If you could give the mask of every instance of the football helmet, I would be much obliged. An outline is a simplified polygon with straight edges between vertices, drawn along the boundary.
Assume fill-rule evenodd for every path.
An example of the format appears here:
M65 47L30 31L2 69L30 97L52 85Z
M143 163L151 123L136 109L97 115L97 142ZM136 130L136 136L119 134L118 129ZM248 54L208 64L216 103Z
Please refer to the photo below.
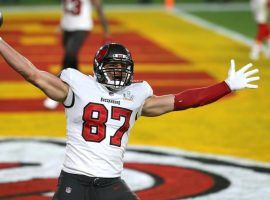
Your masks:
M134 63L131 56L130 52L123 45L115 43L110 43L101 47L97 52L94 58L94 73L96 77L98 82L104 85L109 89L113 91L118 91L131 84L133 77L133 71Z

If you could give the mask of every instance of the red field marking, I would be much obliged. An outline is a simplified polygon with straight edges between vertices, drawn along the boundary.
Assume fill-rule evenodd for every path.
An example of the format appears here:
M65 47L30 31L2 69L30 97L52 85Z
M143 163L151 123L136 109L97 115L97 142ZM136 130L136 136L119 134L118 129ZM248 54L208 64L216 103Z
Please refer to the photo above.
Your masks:
M173 52L166 49L147 39L136 33L117 33L112 35L112 42L116 42L121 43L127 46L131 52L135 63L154 64L189 64L190 61L180 57ZM30 45L24 46L20 44L19 40L22 36L16 35L17 39L7 40L12 46L30 60L35 63L39 63L40 61L50 64L56 64L60 65L63 52L60 42L60 36L55 35L57 44L53 45ZM92 63L92 60L95 53L102 44L103 38L98 34L92 33L81 50L80 55L80 60L82 64L85 63L87 64ZM4 60L0 60L0 64L4 64ZM46 61L46 56L54 59L49 59ZM41 35L31 35L32 37ZM5 38L4 35L1 37Z
M39 111L46 112L50 112L50 110L46 110L48 109L44 108L43 103L44 99L40 99L40 98L38 99L19 99L13 100L15 99L10 99L4 100L0 99L0 112L35 112ZM54 111L64 110L62 105L58 105L60 106L56 109Z
M16 200L26 199L30 200L31 199L39 200L43 199L46 200L50 199L47 197L43 197L39 194L42 193L47 192L54 191L56 190L57 180L56 178L50 178L46 179L35 179L28 181L24 181L11 183L5 184L0 184L1 189L0 190L0 200L2 195L5 199L9 199L9 198L13 200L18 199ZM24 196L28 196L26 197L24 199ZM32 195L30 194L33 193Z
M114 41L122 43L126 43L132 53L133 58L136 64L173 64L178 65L189 64L189 61L186 60L165 49L160 47L156 44L143 38L139 35L134 33L130 34L113 34ZM10 43L13 47L21 53L32 62L39 68L43 70L48 70L48 66L52 65L60 65L63 53L63 50L60 43L59 38L57 45L34 45L24 46L19 43L19 36L16 41ZM81 64L88 65L93 62L93 57L96 51L101 45L102 37L97 34L92 34L88 39L80 53L79 59ZM11 69L7 69L7 73L1 75L0 80L14 80L16 79L11 77L17 77ZM0 64L1 68L9 68L3 59L1 59ZM9 76L8 73L14 74ZM86 45L86 44L91 44L90 46ZM146 49L152 49L150 51Z
M133 32L128 32L130 33L120 34L114 34L113 37L113 41L121 43L127 46L128 48L131 52L135 63L142 63L147 64L145 63L158 64L189 64L190 62L188 60L177 55L173 52L169 50L164 48L156 43L143 36Z
M152 199L159 200L178 199L193 196L205 192L210 189L214 186L214 180L211 176L200 171L181 167L168 166L149 164L126 163L124 167L135 169L161 177L164 179L164 183L148 190L146 189L142 191L137 192L137 195L142 199Z
M18 163L0 163L0 169L4 169L17 167L21 165Z
M39 19L32 18L27 19L23 18L10 19L10 18L5 19L5 22L6 26L13 25L21 24L38 23L44 25L52 25L59 26L60 21L60 17L58 21L58 19L51 19L46 17L48 16L46 15L43 19ZM120 21L112 19L109 19L109 22L110 26L115 25L122 25ZM101 25L100 21L95 19L94 20L94 24L97 25ZM47 18L45 20L44 18Z
M205 72L167 72L161 73L163 72L153 72L149 74L147 73L136 72L134 76L135 79L149 80L150 79L167 79L167 80L171 79L188 80L188 79L195 80L195 81L199 79L209 79L214 80L214 78L207 73Z
M4 198L7 200L51 200L51 198L44 196L36 195L32 194L34 195L31 195L27 197L22 197L22 196L11 198Z

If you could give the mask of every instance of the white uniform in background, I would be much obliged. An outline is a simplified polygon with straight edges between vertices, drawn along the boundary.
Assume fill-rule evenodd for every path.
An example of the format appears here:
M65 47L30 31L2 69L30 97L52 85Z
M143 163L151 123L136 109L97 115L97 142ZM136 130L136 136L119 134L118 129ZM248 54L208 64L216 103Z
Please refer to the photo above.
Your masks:
M267 7L268 0L251 0L251 8L254 14L256 22L262 24L260 23L265 23L267 22L268 12L268 5Z
M64 163L63 170L69 173L76 174L80 174L93 177L119 177L123 168L123 157L127 145L129 133L135 121L140 115L145 99L153 95L152 89L147 82L134 83L126 87L118 92L112 93L105 87L99 83L91 76L87 76L76 70L70 68L62 71L60 78L70 86L70 90L67 98L64 103L66 108L67 124L67 139L66 155Z
M68 31L87 30L92 30L93 26L92 11L92 5L90 0L62 0L63 2L62 4L64 12L63 11L63 16L61 20L61 26L64 30Z
M92 5L91 0L62 0L62 3L63 15L60 23L62 30L67 31L90 31L93 29L94 23L93 25L92 10ZM58 102L51 99L47 97L43 103L46 108L51 109L55 109L59 104Z
M252 46L250 54L250 58L253 60L258 60L259 58L260 52L264 51L263 50L263 44L262 44L265 39L261 39L266 37L264 35L266 31L267 33L268 25L268 1L270 0L252 0L250 1L251 7L252 12L253 10L254 17L257 24L258 29L257 33L257 37L255 42ZM267 46L268 50L265 51L266 58L270 56L270 43L269 38L265 38L269 41L267 41ZM258 35L261 35L262 33L262 38L258 37Z

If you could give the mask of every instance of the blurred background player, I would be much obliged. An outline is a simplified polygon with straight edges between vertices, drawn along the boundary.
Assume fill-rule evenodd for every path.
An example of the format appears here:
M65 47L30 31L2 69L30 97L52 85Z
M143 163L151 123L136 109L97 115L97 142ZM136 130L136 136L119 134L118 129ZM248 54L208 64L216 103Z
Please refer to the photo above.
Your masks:
M251 0L251 8L254 14L255 20L257 24L257 33L255 41L251 49L250 56L250 58L254 60L258 60L261 52L262 52L263 48L263 44L266 39L267 43L267 47L266 56L269 57L270 55L270 32L268 24L268 11L270 3L270 0Z
M86 40L89 33L93 28L94 25L92 15L92 8L95 8L103 28L104 43L109 40L109 36L108 23L104 13L102 4L102 0L62 0L63 14L61 21L62 37L62 43L64 50L64 54L62 62L62 69L70 68L79 69L78 56L79 51ZM51 99L47 98L44 102L44 106L49 109L55 109L59 103Z

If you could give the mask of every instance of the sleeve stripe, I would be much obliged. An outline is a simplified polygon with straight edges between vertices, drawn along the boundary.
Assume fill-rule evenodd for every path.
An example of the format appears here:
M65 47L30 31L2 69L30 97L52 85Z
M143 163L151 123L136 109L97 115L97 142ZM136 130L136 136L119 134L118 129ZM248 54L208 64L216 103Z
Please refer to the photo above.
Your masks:
M73 107L73 106L75 103L75 95L73 91L72 94L72 101L70 106L69 104L69 106L64 104L63 102L63 104L65 108L69 108Z

